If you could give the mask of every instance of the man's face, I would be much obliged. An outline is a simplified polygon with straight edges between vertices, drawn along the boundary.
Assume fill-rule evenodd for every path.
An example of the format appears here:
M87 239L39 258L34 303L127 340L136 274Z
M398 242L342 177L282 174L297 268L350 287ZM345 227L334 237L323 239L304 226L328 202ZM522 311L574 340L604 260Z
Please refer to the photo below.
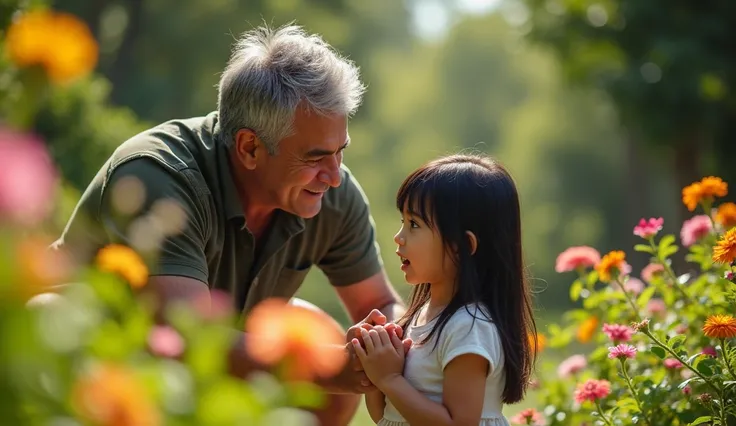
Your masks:
M269 200L278 208L304 218L311 218L320 212L323 194L331 187L337 187L341 184L340 167L342 162L343 150L349 143L347 132L347 117L335 115L325 116L308 112L301 107L296 110L293 135L280 141L277 155L260 155L255 170Z

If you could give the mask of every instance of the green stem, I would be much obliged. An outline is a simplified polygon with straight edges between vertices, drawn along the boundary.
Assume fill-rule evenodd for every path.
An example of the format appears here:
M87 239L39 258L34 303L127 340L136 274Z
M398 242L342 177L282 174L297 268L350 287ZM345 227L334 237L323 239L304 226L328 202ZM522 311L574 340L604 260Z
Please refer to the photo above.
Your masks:
M642 320L641 316L639 314L639 310L637 306L628 293L625 289L622 283L620 282L618 277L614 279L614 281L621 289L625 297L631 306L638 321L641 322Z
M626 363L625 359L621 359L622 372L625 379L628 387L632 394L643 417L647 424L651 426L652 424L645 412L640 401L631 381L630 377L627 372Z
M720 401L719 406L721 422L721 425L727 425L727 416L725 412L724 406L725 406L725 389L720 392Z
M683 365L691 371L702 380L712 388L719 394L722 393L720 389L698 371L694 368L678 355L670 348L662 343L654 336L651 333L647 328L641 331L651 339L659 346L669 353Z
M736 380L736 374L732 368L731 365L731 361L729 358L728 348L727 348L725 339L721 338L720 339L720 340L724 362L726 365L727 369L732 377Z
M649 240L653 252L657 253L656 260L662 265L666 272L668 276L672 281L673 287L677 288L680 292L689 305L695 305L695 301L689 296L685 290L679 283L676 275L666 260L659 256L659 252L653 241L653 238Z
M595 402L598 412L601 418L602 418L606 425L610 426L614 426L612 424L604 414L602 409L598 400L596 398Z

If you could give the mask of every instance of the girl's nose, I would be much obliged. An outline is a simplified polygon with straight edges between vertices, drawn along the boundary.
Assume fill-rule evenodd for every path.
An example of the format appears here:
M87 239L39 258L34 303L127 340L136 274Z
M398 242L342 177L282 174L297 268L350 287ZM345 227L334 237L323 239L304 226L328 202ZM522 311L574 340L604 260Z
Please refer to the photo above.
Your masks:
M401 246L403 246L405 243L405 239L401 236L401 232L397 232L399 233L395 234L394 239L395 243Z

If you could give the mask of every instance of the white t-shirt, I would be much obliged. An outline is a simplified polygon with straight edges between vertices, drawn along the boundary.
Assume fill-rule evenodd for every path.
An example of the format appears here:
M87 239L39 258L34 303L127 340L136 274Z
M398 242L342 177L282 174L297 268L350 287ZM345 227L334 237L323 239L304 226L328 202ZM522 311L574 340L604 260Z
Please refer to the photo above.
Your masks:
M489 321L490 315L482 313L478 305L468 305L457 310L447 322L443 328L436 347L434 345L437 333L424 345L418 345L431 330L437 321L437 317L422 326L409 325L404 337L410 337L414 343L407 354L403 375L411 385L433 401L442 403L443 370L449 362L458 356L471 353L480 355L489 361L490 367L486 381L484 401L480 426L509 426L509 422L503 415L502 394L505 384L504 356L499 334L495 324ZM377 425L381 426L404 426L409 425L387 398L383 417Z

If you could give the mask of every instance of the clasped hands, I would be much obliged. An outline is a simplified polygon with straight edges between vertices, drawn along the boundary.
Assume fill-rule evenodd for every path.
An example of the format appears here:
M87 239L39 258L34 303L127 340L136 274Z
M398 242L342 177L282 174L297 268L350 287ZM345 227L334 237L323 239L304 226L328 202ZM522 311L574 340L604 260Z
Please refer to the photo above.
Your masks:
M388 323L386 318L379 310L374 309L366 318L349 328L346 334L346 343L345 348L348 354L349 360L343 371L322 385L331 393L357 393L362 394L377 391L376 383L392 375L402 375L405 356L412 344L411 339L403 339L403 329L395 323Z

